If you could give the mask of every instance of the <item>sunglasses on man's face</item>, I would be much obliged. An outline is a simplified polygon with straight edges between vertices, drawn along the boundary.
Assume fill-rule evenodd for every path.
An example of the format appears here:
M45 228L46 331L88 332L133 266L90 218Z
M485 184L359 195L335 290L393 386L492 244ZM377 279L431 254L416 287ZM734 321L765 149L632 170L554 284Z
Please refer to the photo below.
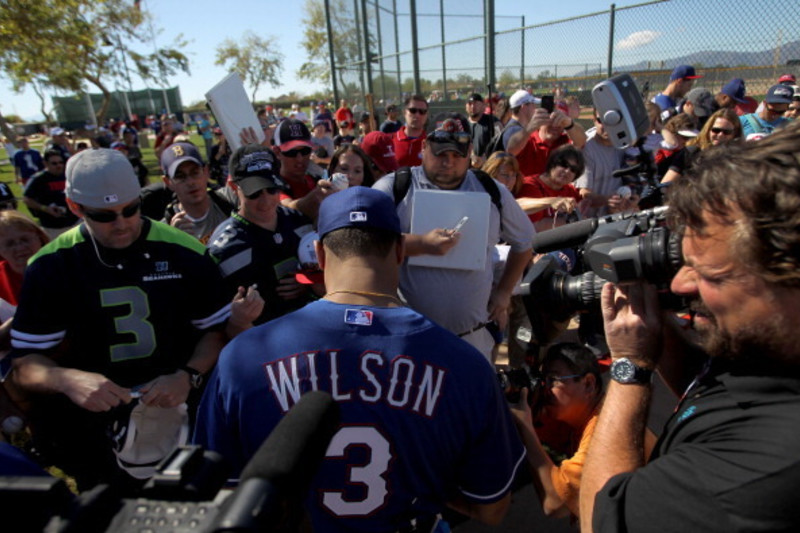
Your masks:
M454 143L464 145L471 143L471 137L469 133L465 132L450 132L435 130L426 137L429 142L440 143Z
M428 109L414 108L406 108L406 110L412 114L417 114L424 115L428 113Z
M245 195L247 199L252 200L256 200L262 196L262 193L266 193L270 195L278 194L279 189L275 187L269 187L267 188L261 189L249 195Z
M88 210L84 207L81 207L83 214L89 219L95 222L102 223L110 223L115 221L120 216L127 219L132 217L139 212L141 205L141 200L129 205L122 209L120 213L109 211L94 211Z
M312 149L308 147L300 147L302 148L297 148L289 150L283 151L282 155L289 158L294 158L298 156L298 154L305 157L311 155Z

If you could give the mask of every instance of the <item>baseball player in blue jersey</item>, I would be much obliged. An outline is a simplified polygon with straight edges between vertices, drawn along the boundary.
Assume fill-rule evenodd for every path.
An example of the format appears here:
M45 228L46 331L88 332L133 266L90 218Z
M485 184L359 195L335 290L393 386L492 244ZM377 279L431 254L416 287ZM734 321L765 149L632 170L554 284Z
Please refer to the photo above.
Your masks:
M433 523L445 505L488 523L498 523L508 509L510 484L524 454L490 364L476 349L401 303L396 294L400 268L404 255L400 225L391 198L381 192L356 186L332 195L321 203L316 251L328 291L324 298L299 310L242 333L224 349L201 402L194 440L225 455L240 470L283 416L306 391L325 390L340 404L341 424L312 483L306 502L315 531L413 531Z

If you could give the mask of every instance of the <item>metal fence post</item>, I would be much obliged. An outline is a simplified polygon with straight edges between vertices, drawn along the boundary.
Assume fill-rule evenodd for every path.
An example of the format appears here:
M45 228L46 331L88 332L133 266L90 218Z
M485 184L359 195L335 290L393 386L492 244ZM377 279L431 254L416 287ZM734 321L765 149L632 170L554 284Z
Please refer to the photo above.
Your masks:
M380 15L379 0L374 0L375 14L377 34L378 55L380 55L379 68L381 83L381 99L385 101L386 99L386 88L384 66L382 38L382 34L380 20Z
M365 71L364 67L367 60L365 54L365 48L362 43L360 36L356 38L359 58L359 65L358 69L361 92L361 97L364 98L366 93L364 76L365 78ZM355 28L361 28L361 20L358 0L353 0L353 6L355 21Z
M402 100L402 76L400 59L399 38L399 30L397 16L397 4L396 0L393 0L393 14L394 26L396 69L397 73L398 89Z
M340 102L339 98L338 87L336 77L336 67L333 36L332 29L330 11L330 4L329 0L324 0L324 6L325 10L327 35L329 48L330 72L332 87L334 95L334 102Z
M414 83L414 94L421 94L421 88L419 62L418 45L418 32L417 25L416 0L409 0L412 44L413 77Z
M487 72L486 83L493 87L495 86L495 70L496 66L495 55L495 9L494 0L484 0L485 2L487 42Z
M373 94L373 86L371 60L372 55L370 51L369 25L367 11L367 4L366 0L361 0L361 5L364 46L365 69L366 79L366 93L361 96L366 98L366 94Z
M613 48L614 44L615 22L615 4L611 4L610 7L609 39L608 48L608 56L607 77L611 77L613 70Z
M524 85L525 75L525 16L521 16L521 54L520 77L520 89Z
M442 47L441 45L442 65L443 95L444 101L448 100L447 80L446 57L446 47L444 43L446 42L445 35L444 12L444 0L440 0L439 4L440 8L440 24Z

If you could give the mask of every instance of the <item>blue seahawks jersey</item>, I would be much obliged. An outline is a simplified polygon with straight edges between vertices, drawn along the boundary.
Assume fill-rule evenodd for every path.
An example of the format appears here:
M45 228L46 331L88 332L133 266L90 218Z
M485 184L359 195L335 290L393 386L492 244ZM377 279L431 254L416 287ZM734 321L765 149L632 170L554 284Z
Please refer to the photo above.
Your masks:
M306 391L327 390L340 405L341 424L328 449L326 459L313 481L307 504L316 531L395 531L408 526L412 519L437 513L456 493L475 503L492 503L504 497L525 454L491 366L477 350L409 308L383 308L338 304L323 299L293 313L244 332L223 350L198 411L195 441L228 457L238 473L278 422Z

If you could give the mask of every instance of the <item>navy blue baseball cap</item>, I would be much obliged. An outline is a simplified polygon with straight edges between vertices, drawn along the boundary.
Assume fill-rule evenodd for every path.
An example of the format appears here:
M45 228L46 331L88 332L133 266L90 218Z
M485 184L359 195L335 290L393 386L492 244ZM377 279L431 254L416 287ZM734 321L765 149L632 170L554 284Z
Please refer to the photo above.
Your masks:
M348 227L361 228L375 228L389 231L397 234L401 234L400 222L396 212L396 208L390 196L383 192L363 186L355 186L335 193L327 197L320 205L317 230L321 239L334 230Z
M690 65L680 65L674 69L670 77L670 81L673 81L681 79L695 79L703 77L696 74L694 67Z
M178 142L169 146L163 151L160 161L162 169L165 175L172 179L179 166L186 161L190 161L195 163L202 167L204 164L201 156L198 150L193 144L186 142Z
M737 102L740 103L746 103L745 96L746 92L746 88L744 80L740 78L734 78L725 85L721 90L722 93L727 95Z
M794 94L794 90L788 86L779 84L771 87L768 91L765 100L769 104L791 104Z

